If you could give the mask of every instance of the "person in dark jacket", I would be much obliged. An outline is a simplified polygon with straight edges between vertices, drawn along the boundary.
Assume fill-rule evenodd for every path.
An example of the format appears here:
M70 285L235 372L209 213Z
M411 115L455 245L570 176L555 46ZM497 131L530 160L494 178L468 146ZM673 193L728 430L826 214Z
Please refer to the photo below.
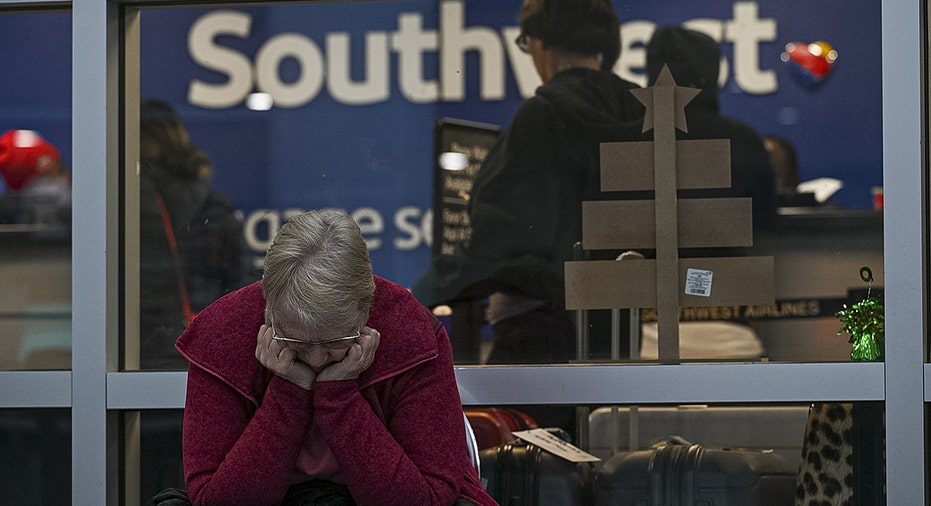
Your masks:
M174 349L174 342L197 312L221 296L242 286L244 277L241 247L241 224L235 209L227 197L209 188L212 170L209 158L191 142L187 128L171 106L164 102L150 99L142 101L140 120L140 191L139 203L140 223L140 364L143 369L185 369L188 362Z
M411 289L424 305L433 306L465 299L489 296L487 315L495 337L487 363L557 363L575 359L576 332L571 314L564 309L564 262L572 259L573 244L581 240L581 202L599 198L599 145L603 142L640 138L644 109L628 90L636 86L610 72L620 54L619 20L609 0L525 0L520 13L521 34L516 43L532 57L543 85L518 110L512 122L492 148L475 179L469 205L472 234L469 243L442 263L438 262Z
M676 129L678 139L729 139L731 148L731 188L680 191L679 198L750 197L752 201L753 218L755 229L765 228L772 224L776 214L776 202L774 176L767 151L759 134L750 126L720 114L718 81L721 55L719 45L709 36L700 32L679 27L657 27L648 45L646 61L650 86L655 82L665 64L678 85L702 90L685 108L688 133Z
M718 43L704 33L679 27L668 26L656 28L648 45L646 60L649 85L655 82L664 66L668 67L677 85L702 90L685 106L686 132L676 129L677 139L726 139L730 141L731 186L727 188L684 190L677 192L680 199L734 197L752 199L753 229L755 235L771 226L776 216L775 178L769 155L760 136L751 126L721 115L719 108L719 79L721 55ZM730 342L732 350L747 349L762 349L762 345L745 317L732 323L742 326L735 329L735 339ZM725 256L748 254L750 250L743 248L703 248L679 251L681 257ZM699 333L681 331L681 335L697 335L698 344L680 341L683 348L701 349L706 339ZM709 354L701 354L705 358L709 358Z

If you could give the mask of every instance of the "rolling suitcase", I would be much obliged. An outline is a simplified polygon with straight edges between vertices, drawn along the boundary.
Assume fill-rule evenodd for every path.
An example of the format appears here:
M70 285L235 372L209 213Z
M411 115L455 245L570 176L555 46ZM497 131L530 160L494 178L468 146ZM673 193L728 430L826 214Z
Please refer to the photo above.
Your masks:
M798 463L801 458L809 408L805 405L777 406L725 406L683 405L679 406L659 406L621 407L614 408L602 407L594 410L589 416L589 452L604 459L622 451L648 449L655 443L674 435L706 447L733 447L772 450L790 462Z
M489 494L502 506L562 506L591 505L593 498L593 487L594 469L591 463L574 463L552 454L533 444L517 443L485 449L480 452L482 479Z
M710 448L676 439L659 443L651 449L620 453L610 458L598 473L595 482L596 506L719 506L723 505L744 506L791 506L794 500L796 465L769 451L761 450Z

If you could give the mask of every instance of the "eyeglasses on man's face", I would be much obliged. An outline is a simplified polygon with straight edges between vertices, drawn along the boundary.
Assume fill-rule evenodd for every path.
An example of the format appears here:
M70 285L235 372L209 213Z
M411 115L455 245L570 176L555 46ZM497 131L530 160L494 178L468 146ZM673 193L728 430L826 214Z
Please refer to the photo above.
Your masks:
M528 39L528 35L522 32L517 37L514 42L521 51L528 54L530 53L530 48Z
M300 350L305 349L311 346L320 346L326 349L335 350L348 348L357 341L361 336L361 330L358 330L353 334L347 336L321 341L313 341L296 339L280 336L278 335L276 327L273 320L272 325L273 334L272 339L284 345L293 350Z

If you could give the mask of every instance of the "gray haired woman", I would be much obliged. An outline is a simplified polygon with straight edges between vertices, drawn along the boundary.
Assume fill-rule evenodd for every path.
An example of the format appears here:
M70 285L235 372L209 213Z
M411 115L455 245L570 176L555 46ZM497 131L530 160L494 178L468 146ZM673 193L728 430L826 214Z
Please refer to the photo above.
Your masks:
M360 228L343 212L323 209L295 216L281 229L267 253L263 280L232 293L203 310L179 339L177 347L190 362L184 425L184 466L189 495L194 504L353 504L406 505L497 504L484 490L467 451L462 409L454 376L450 343L444 327L403 287L374 275Z

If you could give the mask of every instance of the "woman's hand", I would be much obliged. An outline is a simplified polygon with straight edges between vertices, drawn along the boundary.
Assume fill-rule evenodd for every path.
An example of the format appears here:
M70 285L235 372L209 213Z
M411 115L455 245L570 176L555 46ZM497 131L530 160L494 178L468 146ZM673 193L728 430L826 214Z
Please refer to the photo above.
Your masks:
M293 383L306 390L312 390L312 386L318 375L306 364L298 360L296 353L292 350L284 347L272 338L274 332L271 326L263 324L260 328L257 337L257 344L255 354L256 358L262 365L270 370L275 374Z
M376 330L363 326L358 341L351 346L342 360L331 365L322 370L317 376L317 381L337 381L357 378L361 373L370 367L373 362L380 339L380 334Z

